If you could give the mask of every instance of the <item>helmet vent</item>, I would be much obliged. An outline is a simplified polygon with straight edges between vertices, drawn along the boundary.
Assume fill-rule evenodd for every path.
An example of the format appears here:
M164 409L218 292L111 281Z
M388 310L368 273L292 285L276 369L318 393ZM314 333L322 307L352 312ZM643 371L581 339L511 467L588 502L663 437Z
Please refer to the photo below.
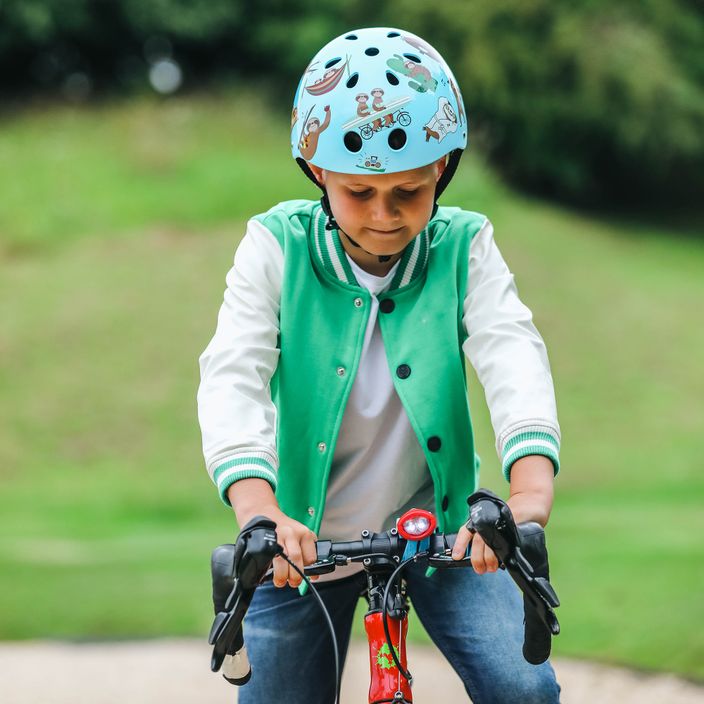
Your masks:
M404 53L403 56L412 61L416 63L421 63L421 59L417 56L409 53Z
M386 77L389 84L395 86L399 84L399 80L394 74L389 71L386 72Z
M368 56L375 56L379 54L379 49L375 47L370 47L365 50L365 54Z
M344 136L343 140L346 148L352 153L356 153L360 151L362 147L362 139L360 135L356 132L348 131Z
M346 85L347 88L351 88L355 87L359 79L359 73L355 73L347 80Z
M395 151L401 150L405 145L407 141L407 137L406 133L403 129L397 128L389 132L388 139L388 143L390 148Z
M325 69L329 69L330 68L341 61L341 57L337 57L328 61L325 65Z
M389 32L387 35L388 38L392 38L400 36L400 34L399 32L391 31L393 32Z
M355 40L359 37L356 36L358 35L352 34L345 36L345 39L350 40Z

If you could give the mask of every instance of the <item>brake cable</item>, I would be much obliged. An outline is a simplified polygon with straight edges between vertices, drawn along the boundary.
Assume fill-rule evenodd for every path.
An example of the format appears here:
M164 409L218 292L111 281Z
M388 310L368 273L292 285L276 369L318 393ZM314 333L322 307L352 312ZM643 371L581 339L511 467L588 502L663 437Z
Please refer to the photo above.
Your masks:
M340 679L340 656L337 646L337 639L335 636L335 628L332 623L329 613L318 591L313 585L312 580L295 565L282 550L278 555L283 559L298 573L308 586L315 597L318 601L318 604L323 611L332 640L332 647L335 658L335 704L339 704L340 700L340 690L342 686ZM392 655L401 673L408 679L411 675L406 676L406 671L400 666L390 642L391 638L386 625L386 614L384 613L382 617L384 620L384 631ZM389 557L385 554L380 552L372 552L365 555L359 555L355 556L354 561L362 560L368 557ZM386 606L387 593L385 591L384 596L384 606ZM412 560L405 560L399 567L403 566ZM397 568L394 574L399 571Z
M397 655L393 646L387 620L388 609L387 606L391 588L403 569L411 562L415 562L420 558L427 557L430 553L426 550L415 554L400 563L392 573L388 580L384 591L382 607L382 623L386 640L390 653L395 664L402 676L408 681L410 686L412 686L413 678L410 672L403 667Z
M340 679L339 654L334 627L328 611L318 592L312 584L312 580L291 561L286 554L282 551L278 554L301 576L311 590L323 612L332 638L335 664L335 684L336 682L335 704L339 704L341 684Z

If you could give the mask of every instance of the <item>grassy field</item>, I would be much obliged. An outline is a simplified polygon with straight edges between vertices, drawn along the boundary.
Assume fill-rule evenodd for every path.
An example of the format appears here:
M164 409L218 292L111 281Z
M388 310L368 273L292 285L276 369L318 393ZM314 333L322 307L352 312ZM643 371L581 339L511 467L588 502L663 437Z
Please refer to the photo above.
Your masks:
M213 332L226 274L247 217L283 199L316 195L287 155L286 115L276 116L241 95L159 101L144 100L89 108L39 108L0 120L0 510L0 638L105 638L207 633L210 621L208 560L211 547L235 537L234 517L220 503L203 467L196 416L197 358ZM494 223L500 246L549 346L563 433L562 471L548 534L563 631L554 643L556 653L673 671L704 679L704 509L704 478L700 461L704 412L703 352L704 241L662 226L586 216L518 196L501 185L471 150L443 202L488 213ZM471 376L471 398L483 462L483 484L505 492L481 389Z

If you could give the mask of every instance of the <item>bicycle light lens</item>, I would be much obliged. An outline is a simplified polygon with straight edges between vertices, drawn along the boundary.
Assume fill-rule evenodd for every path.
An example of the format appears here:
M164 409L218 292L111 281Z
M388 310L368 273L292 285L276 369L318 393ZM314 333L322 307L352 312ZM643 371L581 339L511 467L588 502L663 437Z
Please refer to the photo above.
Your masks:
M420 509L411 509L398 519L397 525L400 535L408 540L419 541L429 536L435 530L437 523L434 515L428 511Z

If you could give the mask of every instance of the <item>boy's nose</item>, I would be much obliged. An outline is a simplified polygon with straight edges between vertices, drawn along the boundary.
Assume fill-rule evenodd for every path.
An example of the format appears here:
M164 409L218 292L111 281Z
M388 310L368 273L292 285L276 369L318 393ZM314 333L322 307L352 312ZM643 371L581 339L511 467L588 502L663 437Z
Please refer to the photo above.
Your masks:
M390 230L397 229L401 223L400 212L393 197L381 195L375 199L372 210L373 229Z

